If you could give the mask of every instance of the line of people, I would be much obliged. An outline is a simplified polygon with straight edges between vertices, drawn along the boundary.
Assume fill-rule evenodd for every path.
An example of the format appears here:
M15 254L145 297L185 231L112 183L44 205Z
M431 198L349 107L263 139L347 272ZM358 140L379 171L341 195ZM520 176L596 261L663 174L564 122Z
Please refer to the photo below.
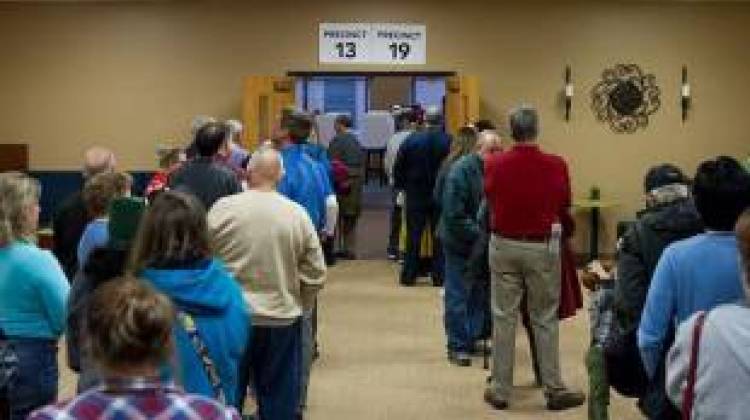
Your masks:
M291 111L285 115L274 141L242 159L239 169L226 156L237 127L207 119L196 125L187 160L176 149L163 154L162 169L149 184L147 200L131 196L132 178L117 169L113 152L97 146L85 153L84 188L65 201L56 212L54 254L36 247L34 240L38 226L40 186L36 180L19 173L0 173L0 353L13 363L2 364L0 403L11 419L56 418L64 414L92 419L105 412L110 417L159 414L171 418L235 418L243 409L248 393L257 403L258 419L302 419L314 352L316 295L323 286L327 271L323 244L332 242L338 218L338 204L326 151L306 142L311 128L309 116ZM79 373L77 397L42 408L55 402L58 388L57 341L65 332L69 366ZM357 154L343 146L342 160ZM188 393L179 393L171 380ZM113 297L108 303L102 291Z
M569 240L575 227L570 215L571 195L567 166L561 158L542 152L537 144L538 120L536 111L529 106L512 111L509 122L514 145L505 151L493 124L485 119L459 129L454 138L445 133L441 114L436 109L427 109L423 127L416 120L416 115L408 110L397 116L398 131L387 144L385 166L394 190L388 251L390 259L399 259L399 230L406 231L400 284L412 287L420 275L429 273L434 286L444 286L444 318L448 361L459 366L471 366L471 355L487 349L481 341L493 336L492 375L485 396L486 403L497 409L508 408L512 383L515 326L519 313L528 334L536 384L543 387L549 410L561 410L581 405L584 401L583 393L568 389L562 380L559 367L558 320L573 316L582 305L582 297ZM430 265L425 267L425 254Z

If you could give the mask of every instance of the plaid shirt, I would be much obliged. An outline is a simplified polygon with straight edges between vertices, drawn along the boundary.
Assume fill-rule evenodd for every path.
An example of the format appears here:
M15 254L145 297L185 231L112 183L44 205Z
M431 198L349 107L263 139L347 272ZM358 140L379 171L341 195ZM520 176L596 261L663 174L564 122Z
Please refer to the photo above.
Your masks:
M240 418L234 409L225 407L213 400L202 396L187 394L180 390L172 382L162 382L152 378L105 380L102 385L77 396L73 399L45 407L32 413L27 419L32 420L75 419L99 419L104 420L137 419L190 420L239 420Z

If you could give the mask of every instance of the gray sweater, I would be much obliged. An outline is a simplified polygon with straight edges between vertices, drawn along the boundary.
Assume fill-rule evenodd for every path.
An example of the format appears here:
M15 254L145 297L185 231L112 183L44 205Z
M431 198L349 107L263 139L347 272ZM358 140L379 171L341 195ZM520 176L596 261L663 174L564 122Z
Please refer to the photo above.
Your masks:
M712 419L737 420L750 418L750 399L747 395L750 384L750 308L745 304L726 304L711 310L706 317L700 343L696 380L694 407L691 419L701 420ZM683 391L686 386L691 354L692 339L697 314L693 316L679 326L675 342L669 353L667 361L667 392L670 398L678 407L682 406Z

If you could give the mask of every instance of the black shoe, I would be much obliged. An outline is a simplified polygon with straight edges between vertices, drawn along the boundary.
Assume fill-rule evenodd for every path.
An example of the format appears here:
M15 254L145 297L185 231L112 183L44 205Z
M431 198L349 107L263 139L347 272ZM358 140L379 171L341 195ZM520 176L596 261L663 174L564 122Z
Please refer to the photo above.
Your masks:
M340 251L335 254L337 258L344 260L356 260L356 255L353 253L349 251Z
M400 281L400 285L406 287L411 287L415 286L416 282L416 279L412 280L408 280L402 279Z
M468 353L463 352L459 352L449 351L448 354L448 358L449 362L455 365L462 367L467 367L471 366L471 359Z
M484 401L491 406L496 410L504 410L508 408L508 402L497 397L491 389L486 389L484 393Z
M547 409L553 411L560 411L580 406L584 404L586 397L582 392L565 389L563 390L555 391L547 396Z

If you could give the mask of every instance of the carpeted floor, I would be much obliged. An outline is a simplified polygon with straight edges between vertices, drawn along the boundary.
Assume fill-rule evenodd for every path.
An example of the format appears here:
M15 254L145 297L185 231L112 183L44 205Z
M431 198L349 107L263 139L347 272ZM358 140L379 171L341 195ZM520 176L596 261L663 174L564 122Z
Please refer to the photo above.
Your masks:
M541 390L533 387L526 337L520 334L517 341L515 384L510 410L494 413L481 399L488 372L482 369L481 357L474 359L473 367L461 368L449 364L446 359L440 291L425 282L414 288L402 288L397 285L398 265L384 260L388 225L387 214L389 191L370 187L365 197L365 208L359 229L359 254L362 260L340 263L330 270L328 282L320 297L319 339L322 353L313 370L306 420L402 420L559 419L586 419L586 406L561 413L546 412ZM563 322L561 326L561 360L564 377L570 386L585 390L587 382L583 358L589 342L587 314L582 310L574 319ZM610 417L614 420L641 419L632 400L619 398L613 393ZM75 375L62 368L61 397L70 396L75 390ZM61 367L66 365L61 351Z
M483 403L482 396L487 371L482 369L481 358L475 358L471 367L461 368L449 364L445 357L440 290L424 284L414 288L401 288L396 285L397 265L381 261L345 262L332 269L329 281L320 299L320 339L322 356L315 366L312 376L308 420L355 419L359 420L412 419L438 420L481 419L586 419L586 407L561 413L546 412L541 390L533 387L526 337L520 334L517 341L515 386L511 408L503 412L494 412ZM587 382L583 359L588 343L588 325L586 312L582 310L576 318L561 324L561 354L564 377L570 386L586 390ZM632 401L613 395L611 418L619 420L640 419Z

